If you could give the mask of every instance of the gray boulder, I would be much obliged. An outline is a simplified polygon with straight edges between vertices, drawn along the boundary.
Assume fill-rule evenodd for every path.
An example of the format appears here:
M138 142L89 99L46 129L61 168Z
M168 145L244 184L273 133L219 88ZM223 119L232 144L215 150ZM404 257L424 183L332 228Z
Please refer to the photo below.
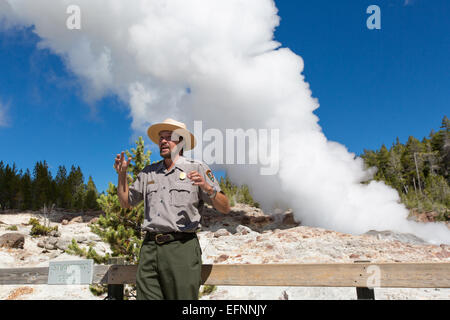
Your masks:
M402 233L396 232L389 230L381 231L371 230L365 233L364 234L364 235L368 235L376 237L380 240L385 240L398 241L414 245L421 245L428 244L426 241L412 234L408 233Z
M220 229L215 232L214 233L214 237L216 238L224 236L226 236L230 235L229 231L223 228L221 229Z
M57 249L57 245L58 239L52 238L48 238L46 239L40 240L37 245L38 247L47 249L48 250L55 250Z
M66 251L71 243L71 238L66 238L68 237L59 239L57 243L56 242L56 247L61 250Z
M49 235L55 237L59 237L61 236L61 232L56 230L52 230Z
M249 227L241 225L238 225L236 228L236 233L240 235L244 235L249 234L253 232L255 232L249 228Z
M90 235L88 239L88 240L98 242L102 241L102 240L98 235L94 234L95 235Z
M88 240L87 236L83 235L77 235L73 238L75 239L77 243L83 243L87 241Z
M18 248L23 249L24 247L25 238L23 234L17 233L8 233L1 236L0 237L0 247L13 248Z

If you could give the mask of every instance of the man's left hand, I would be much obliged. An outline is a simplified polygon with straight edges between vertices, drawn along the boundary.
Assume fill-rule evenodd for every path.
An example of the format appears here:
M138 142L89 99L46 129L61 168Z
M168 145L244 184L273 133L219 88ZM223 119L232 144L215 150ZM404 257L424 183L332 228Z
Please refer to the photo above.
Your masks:
M192 182L193 180L193 185L199 186L202 190L209 194L210 193L214 190L213 189L205 180L203 176L196 171L192 171L188 173L187 176Z

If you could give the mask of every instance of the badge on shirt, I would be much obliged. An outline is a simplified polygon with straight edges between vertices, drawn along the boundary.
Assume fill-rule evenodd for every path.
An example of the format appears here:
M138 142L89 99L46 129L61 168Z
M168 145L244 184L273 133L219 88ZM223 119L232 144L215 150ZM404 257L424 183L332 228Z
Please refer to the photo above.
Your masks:
M179 178L181 179L179 180L184 180L186 177L186 173L185 172L181 172Z
M153 180L151 181L150 182L149 180L148 185L153 184L155 184L155 181Z
M206 173L207 177L214 183L215 182L215 178L212 172L210 171L212 170L207 170Z

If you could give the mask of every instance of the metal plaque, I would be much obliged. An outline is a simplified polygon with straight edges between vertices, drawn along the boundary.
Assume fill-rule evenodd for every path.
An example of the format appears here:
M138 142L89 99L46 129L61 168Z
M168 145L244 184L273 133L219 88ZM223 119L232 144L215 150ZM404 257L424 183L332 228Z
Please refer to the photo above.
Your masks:
M48 285L70 285L91 284L93 277L93 259L88 259L86 260L64 261L49 261Z

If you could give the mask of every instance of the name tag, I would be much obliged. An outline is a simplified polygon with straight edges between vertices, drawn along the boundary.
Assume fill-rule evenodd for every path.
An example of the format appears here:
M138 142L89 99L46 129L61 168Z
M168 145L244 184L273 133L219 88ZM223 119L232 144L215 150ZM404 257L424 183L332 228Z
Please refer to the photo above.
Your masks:
M153 181L149 181L148 184L148 185L153 184L155 184L155 181L151 180Z

